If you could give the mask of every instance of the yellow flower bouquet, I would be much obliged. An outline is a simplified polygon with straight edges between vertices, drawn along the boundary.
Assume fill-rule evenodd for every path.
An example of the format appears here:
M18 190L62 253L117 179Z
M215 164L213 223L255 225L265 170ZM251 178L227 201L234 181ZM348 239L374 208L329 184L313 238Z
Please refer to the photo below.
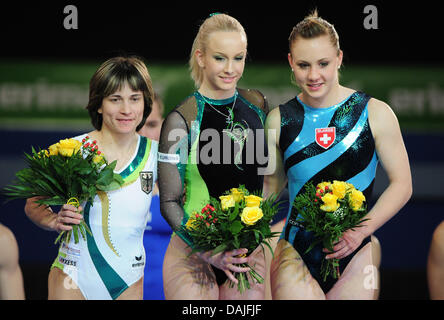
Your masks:
M25 157L28 167L17 172L16 176L17 180L14 184L4 187L3 193L11 199L25 199L35 197L42 197L36 202L42 205L56 205L71 204L77 207L84 201L88 201L92 203L97 191L106 191L119 188L123 183L122 177L113 172L116 165L116 161L109 164L98 149L96 140L91 142L87 136L81 142L75 139L67 139L61 140L45 149L37 151L32 147L32 154L25 153ZM54 243L61 241L69 242L73 233L75 243L79 242L79 235L86 239L86 232L91 233L84 220L78 225L72 225L72 230L61 232Z
M333 182L326 181L319 183L316 187L310 182L305 187L305 192L298 195L293 202L293 206L298 214L297 220L306 230L314 233L316 239L305 252L308 252L319 243L323 243L323 247L333 252L333 247L345 231L359 227L363 222L369 220L364 218L367 213L365 196L351 184L343 181L334 180ZM323 259L321 270L321 274L324 282L329 274L336 279L339 277L339 259Z
M277 197L271 197L266 200L257 195L252 194L242 185L237 188L233 188L218 198L210 198L210 203L205 205L200 212L193 212L181 232L188 234L193 243L191 253L211 251L215 254L225 251L242 248L246 248L251 252L261 245L264 250L264 245L268 247L273 255L269 240L280 233L270 231L270 222L278 210L279 203L275 201ZM236 273L234 274L238 281L238 285L237 289L241 293L250 288L250 283L248 278L245 273ZM251 280L260 283L264 282L263 277L259 274L248 264L241 264L240 267L250 267L249 275ZM232 281L230 286L235 287Z

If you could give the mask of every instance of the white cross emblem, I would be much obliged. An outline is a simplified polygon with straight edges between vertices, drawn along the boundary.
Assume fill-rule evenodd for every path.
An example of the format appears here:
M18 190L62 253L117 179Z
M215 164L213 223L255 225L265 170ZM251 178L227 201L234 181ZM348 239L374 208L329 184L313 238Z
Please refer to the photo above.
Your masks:
M327 149L334 143L336 136L335 127L329 127L325 128L316 128L315 131L315 140L318 145L325 149Z
M322 143L326 145L328 144L328 140L329 142L332 138L330 137L326 134L325 134L320 138L318 139L322 142L324 142Z

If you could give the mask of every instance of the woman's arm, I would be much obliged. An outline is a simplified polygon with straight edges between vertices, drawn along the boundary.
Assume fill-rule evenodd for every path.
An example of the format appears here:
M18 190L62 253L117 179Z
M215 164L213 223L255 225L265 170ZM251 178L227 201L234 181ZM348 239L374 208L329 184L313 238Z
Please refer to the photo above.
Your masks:
M49 231L56 231L58 232L71 230L73 228L68 224L79 224L84 217L79 213L82 209L82 207L77 208L71 205L66 204L62 206L62 207L58 214L54 213L50 207L45 205L40 205L34 201L41 199L41 197L35 197L27 199L25 206L25 212L29 219L34 222L38 226Z
M363 239L371 235L379 228L389 220L404 206L411 196L412 192L412 181L408 157L403 140L397 118L389 106L383 102L375 99L370 99L368 106L370 127L375 141L376 152L387 175L389 180L389 185L380 196L373 207L365 217L370 219L364 223L360 228L346 231L338 242L333 248L335 252L326 256L327 259L334 258L342 259L352 253L362 243ZM329 252L325 248L323 252Z
M430 247L427 264L427 276L429 288L430 299L435 300L444 300L444 220L435 230L433 234L432 241Z
M184 216L183 204L184 188L184 182L179 169L182 166L186 166L188 155L188 134L186 122L178 112L171 112L163 122L160 137L158 155L158 181L160 201L160 207L162 215L169 224L173 230L177 232L182 224ZM188 244L187 239L182 239Z
M408 157L397 118L389 106L381 101L375 99L371 99L368 105L370 126L374 137L377 154L388 177L389 181L389 185L381 195L367 216L370 220L366 223L367 235L371 235L391 218L405 205L412 195L412 181L410 167Z
M265 199L273 195L279 195L286 185L287 179L284 169L281 150L279 146L280 128L280 112L278 107L270 111L267 117L265 125L265 133L267 142L269 159L268 160L268 166L265 173L263 195Z
M21 300L25 299L23 280L23 278L19 263L19 252L16 240L12 232L6 227L0 224L0 246L2 249L2 254L0 254L0 300Z

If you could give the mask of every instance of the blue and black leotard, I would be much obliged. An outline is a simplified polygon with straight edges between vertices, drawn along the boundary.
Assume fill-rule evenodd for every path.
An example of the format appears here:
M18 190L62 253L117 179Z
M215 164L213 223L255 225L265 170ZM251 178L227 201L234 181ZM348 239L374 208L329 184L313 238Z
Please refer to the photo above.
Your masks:
M375 148L375 144L369 124L367 107L370 96L361 92L354 92L344 101L328 108L313 108L305 104L297 97L279 106L281 118L281 129L279 145L283 153L284 167L288 178L289 200L292 204L297 195L304 191L304 185L311 181L315 185L323 181L341 180L351 183L358 189L362 191L367 199L371 198L378 159ZM321 243L306 254L305 252L314 239L313 233L305 230L296 220L298 213L290 206L281 238L290 242L301 256L313 276L319 283L324 292L328 292L337 281L330 276L324 282L320 275L321 263L326 254L322 252L323 247ZM340 270L341 274L357 251L371 240L368 236L354 253L340 260ZM331 133L334 129L334 134L323 135L316 137L316 129L326 129Z

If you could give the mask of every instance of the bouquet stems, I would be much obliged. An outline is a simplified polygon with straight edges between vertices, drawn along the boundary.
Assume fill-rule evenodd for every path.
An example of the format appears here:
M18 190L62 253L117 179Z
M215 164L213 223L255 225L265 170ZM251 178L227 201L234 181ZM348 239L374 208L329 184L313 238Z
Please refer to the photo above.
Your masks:
M331 275L334 279L338 279L340 276L339 263L339 259L334 258L332 259L324 259L321 266L321 275L323 275L323 281L325 282L328 275L331 274Z
M250 289L250 283L247 277L247 272L246 273L242 272L238 273L235 273L234 275L238 281L238 291L242 294L248 289ZM252 268L249 264L245 263L243 264L237 264L237 266L244 268L248 267L250 270L248 273L253 280L255 282L261 284L264 282L264 278ZM234 281L230 281L230 288L233 288L235 285Z
M79 233L80 233L83 239L86 240L86 232L87 232L91 235L93 234L92 233L89 228L86 224L84 220L82 220L79 225L70 225L72 226L72 230L66 231L62 231L56 239L54 243L56 245L59 241L63 241L67 243L69 242L72 234L74 234L74 240L76 244L79 242ZM66 203L75 206L77 209L80 205L80 203L78 199L74 197L71 197ZM79 212L79 213L83 215L83 211Z

